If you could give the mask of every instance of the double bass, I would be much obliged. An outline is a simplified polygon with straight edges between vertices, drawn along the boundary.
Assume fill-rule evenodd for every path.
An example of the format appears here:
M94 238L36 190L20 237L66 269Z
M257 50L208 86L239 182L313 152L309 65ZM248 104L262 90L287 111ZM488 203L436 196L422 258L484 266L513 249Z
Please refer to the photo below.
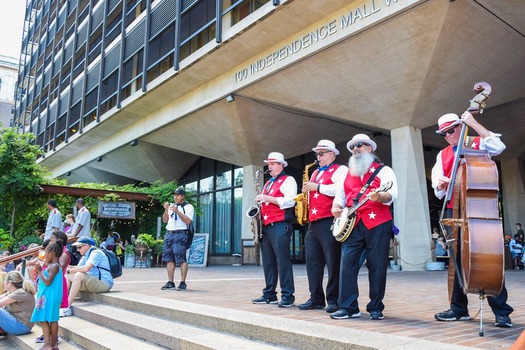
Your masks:
M449 297L451 297L455 274L464 293L477 293L480 298L480 328L479 335L483 337L483 307L482 303L486 296L498 296L502 290L504 278L504 247L502 223L498 208L498 198L499 184L497 168L487 151L475 150L464 146L469 146L468 131L468 126L463 122L451 176L451 184L447 192L441 213L440 222L441 229L450 244L451 259L454 263L450 265L448 282L449 290ZM491 86L484 82L479 82L474 85L475 97L471 100L470 107L466 110L473 115L481 113L491 92ZM444 219L447 203L452 200L453 204L453 217ZM461 270L456 269L457 264L455 251L458 247L460 241ZM445 226L449 227L449 231L445 231Z

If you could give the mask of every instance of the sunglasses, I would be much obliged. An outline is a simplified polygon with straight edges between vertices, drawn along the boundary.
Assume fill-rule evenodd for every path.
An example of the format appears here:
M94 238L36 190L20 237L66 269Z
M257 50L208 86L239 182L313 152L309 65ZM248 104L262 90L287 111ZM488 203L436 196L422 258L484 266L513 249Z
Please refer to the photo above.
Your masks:
M315 153L316 157L321 157L325 154L332 152L330 151L323 151Z
M361 148L363 146L369 146L368 144L361 142L354 144L349 147L351 151L355 149L356 148Z
M450 129L444 132L440 132L439 135L442 135L440 136L445 137L448 133L449 135L454 133L457 127L457 126L455 127Z

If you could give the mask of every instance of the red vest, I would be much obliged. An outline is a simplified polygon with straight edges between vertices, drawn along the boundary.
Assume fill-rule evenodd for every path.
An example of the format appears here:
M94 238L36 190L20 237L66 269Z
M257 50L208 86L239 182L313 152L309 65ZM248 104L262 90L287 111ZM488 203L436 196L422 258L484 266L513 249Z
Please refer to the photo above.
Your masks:
M390 212L390 207L391 206L369 200L359 208L356 214L356 224L362 219L364 224L368 230L393 219ZM353 199L357 197L361 189L366 183L372 174L381 164L374 162L368 172L362 178L351 175L349 171L344 182L344 187L346 198L346 206L350 207L354 205ZM369 192L373 189L378 189L381 185L380 177L376 176L364 194L361 196L360 201L364 199Z
M316 191L309 191L309 221L312 222L324 218L333 217L331 210L332 205L334 197L329 196ZM332 177L334 173L340 166L339 164L332 164L327 170L326 169L318 180L317 176L319 172L317 168L311 176L311 181L320 184L325 185L329 185L333 184Z
M455 157L455 153L454 146L450 145L441 151L441 158L443 171L443 175L450 178L452 171L454 161ZM468 148L472 149L479 150L480 145L481 137L478 136L473 139ZM451 199L446 208L453 208L453 195Z
M267 202L261 203L261 212L263 224L267 225L271 223L284 221L285 217L285 210L280 209L279 205ZM264 187L263 194L268 195L274 197L285 197L280 190L281 186L288 176L287 175L283 175L278 177L272 185L270 189L268 189L269 185L271 181L267 181Z

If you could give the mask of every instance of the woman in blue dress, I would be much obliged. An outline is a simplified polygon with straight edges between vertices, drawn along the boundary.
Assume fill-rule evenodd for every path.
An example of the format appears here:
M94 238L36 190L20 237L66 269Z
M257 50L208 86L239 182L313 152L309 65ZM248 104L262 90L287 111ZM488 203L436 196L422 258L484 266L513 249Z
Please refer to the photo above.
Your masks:
M62 244L58 242L49 245L46 249L44 260L47 266L43 271L41 264L36 264L35 269L40 279L38 285L38 289L35 308L30 322L40 322L41 324L44 336L44 346L39 350L58 350L57 344L58 342L58 328L59 312L62 299L62 285L63 283L61 269L59 262L59 258L63 250Z

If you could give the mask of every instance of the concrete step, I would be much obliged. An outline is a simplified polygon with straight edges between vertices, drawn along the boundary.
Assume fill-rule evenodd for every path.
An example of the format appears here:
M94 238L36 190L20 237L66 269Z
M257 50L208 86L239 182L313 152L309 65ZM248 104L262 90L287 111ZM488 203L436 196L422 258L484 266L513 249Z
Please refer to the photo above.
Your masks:
M60 350L76 350L80 349L97 350L127 350L136 349L153 350L166 349L161 347L113 330L103 327L96 323L89 322L76 317L66 317L59 320L59 337L60 341L59 346ZM9 336L9 341L17 348L23 350L28 350L39 349L44 345L35 343L35 338L43 333L39 327L35 325L32 332L28 334L19 336ZM14 346L8 349L15 349Z
M150 350L166 349L165 348L136 338L126 334L128 332L122 332L113 330L101 325L97 322L90 322L77 317L60 318L60 327L59 332L60 336L79 345L83 348L90 350L129 350L133 349ZM61 344L60 349L63 350Z
M35 339L41 335L42 335L41 327L35 324L33 328L31 333L23 335L17 336L10 335L9 340L17 349L24 350L40 349L44 344L35 343ZM72 350L85 349L79 346L64 339L59 335L59 346L60 350ZM8 349L15 349L13 346ZM59 326L60 327L62 326L60 321ZM0 350L3 349L1 346Z
M82 293L83 299L150 316L227 334L234 335L292 349L315 350L319 349L321 343L323 348L328 348L332 350L361 349L417 350L425 349L442 350L463 350L472 348L394 335L390 335L342 327L249 312L150 296L146 299L143 295L127 292L98 294Z
M79 318L130 336L170 349L225 349L248 350L261 350L284 349L284 347L280 347L254 340L213 330L187 325L176 321L163 319L152 315L156 310L150 310L150 314L146 315L135 311L131 311L109 305L92 302L75 302L74 307L74 315L72 319Z

